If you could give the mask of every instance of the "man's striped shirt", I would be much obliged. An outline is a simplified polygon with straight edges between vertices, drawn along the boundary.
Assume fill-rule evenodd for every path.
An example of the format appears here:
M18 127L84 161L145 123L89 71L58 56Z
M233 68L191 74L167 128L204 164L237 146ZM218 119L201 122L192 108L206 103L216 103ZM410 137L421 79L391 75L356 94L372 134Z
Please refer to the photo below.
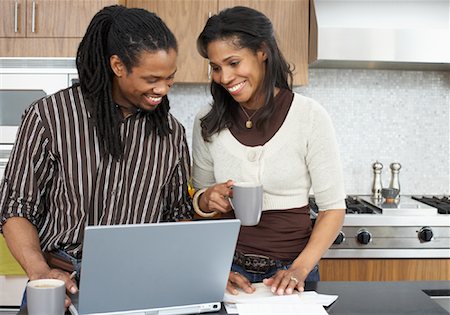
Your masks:
M168 118L172 133L165 137L159 136L155 131L145 137L146 116L140 111L121 121L120 129L124 150L123 158L115 160L108 154L102 154L95 127L88 111L79 86L75 85L40 100L30 106L24 115L10 159L0 186L0 228L8 218L18 216L28 218L37 228L43 251L62 249L76 257L80 256L84 228L88 225L105 225L151 223L192 218L192 208L187 186L190 173L190 158L183 126L169 113Z

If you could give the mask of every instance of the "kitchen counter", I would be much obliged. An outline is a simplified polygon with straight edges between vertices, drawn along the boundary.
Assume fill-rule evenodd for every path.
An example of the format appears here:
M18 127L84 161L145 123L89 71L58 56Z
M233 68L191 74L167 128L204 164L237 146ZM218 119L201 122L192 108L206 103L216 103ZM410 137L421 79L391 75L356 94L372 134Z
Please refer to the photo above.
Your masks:
M447 311L428 295L424 291L431 295L439 293L450 298L450 281L406 281L404 282L326 282L308 283L305 289L315 291L322 294L339 295L338 299L326 309L330 315L439 315L450 315L450 300L445 300ZM222 308L221 312L215 314L226 314L226 311Z
M328 314L339 315L446 315L450 314L434 300L430 298L428 294L433 295L433 293L450 297L450 281L416 281L412 282L407 281L403 282L326 282L308 283L305 290L313 290L319 293L325 294L338 295L338 299L327 309ZM227 314L222 306L221 312L207 313L208 314ZM22 311L17 314L22 315L28 314L24 311ZM446 305L447 309L450 309L449 300Z
M312 283L307 286L305 290L316 290L318 293L338 295L340 297L327 310L329 314L341 315L367 315L371 314L376 315L433 315L450 314L423 291L437 293L439 289L442 295L450 295L450 281L433 281L425 282L419 281L411 282L407 282L324 282Z

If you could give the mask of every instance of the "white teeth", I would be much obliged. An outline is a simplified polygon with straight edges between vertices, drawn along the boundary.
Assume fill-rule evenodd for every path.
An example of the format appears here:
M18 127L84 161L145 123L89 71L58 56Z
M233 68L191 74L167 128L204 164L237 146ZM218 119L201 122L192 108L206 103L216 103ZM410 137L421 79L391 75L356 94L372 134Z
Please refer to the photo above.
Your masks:
M161 100L163 98L161 97L156 97L146 96L147 98L154 102L157 102Z
M229 93L230 92L234 92L241 88L244 84L244 82L240 83L232 87L228 88Z

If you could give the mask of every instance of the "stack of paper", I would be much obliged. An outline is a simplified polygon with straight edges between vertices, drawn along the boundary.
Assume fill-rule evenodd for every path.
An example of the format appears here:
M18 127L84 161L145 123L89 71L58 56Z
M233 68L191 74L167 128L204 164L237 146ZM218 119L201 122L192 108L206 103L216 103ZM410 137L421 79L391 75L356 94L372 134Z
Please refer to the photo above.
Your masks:
M272 293L270 288L261 283L254 284L256 291L250 295L240 290L239 295L232 295L227 292L224 296L225 306L228 314L252 315L277 314L281 314L285 315L292 314L324 315L328 314L323 306L329 306L339 297L336 295L327 295L319 294L314 291L308 291L296 294L279 296Z

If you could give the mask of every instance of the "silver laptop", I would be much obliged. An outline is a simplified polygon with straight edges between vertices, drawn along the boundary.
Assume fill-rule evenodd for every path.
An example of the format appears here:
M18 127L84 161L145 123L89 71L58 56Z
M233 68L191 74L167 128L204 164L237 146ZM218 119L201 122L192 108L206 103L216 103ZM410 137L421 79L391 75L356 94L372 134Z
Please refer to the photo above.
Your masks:
M134 225L100 226L87 227L85 233L78 305L78 313L82 315L101 314L123 314L144 315L157 314L188 314L219 311L224 294L239 231L240 220L209 220L189 222L165 223Z

